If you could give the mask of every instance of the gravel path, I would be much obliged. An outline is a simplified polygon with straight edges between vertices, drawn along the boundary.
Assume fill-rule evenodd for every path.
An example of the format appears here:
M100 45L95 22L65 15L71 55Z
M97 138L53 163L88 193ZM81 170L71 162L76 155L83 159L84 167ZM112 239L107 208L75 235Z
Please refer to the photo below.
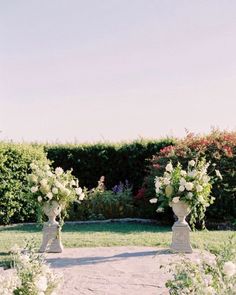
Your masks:
M63 253L57 254L47 254L47 259L51 266L56 272L63 273L64 278L59 295L89 295L93 294L98 295L163 295L168 294L168 290L165 287L165 282L170 276L165 267L160 269L161 265L167 266L167 264L181 259L180 255L172 254L166 249L160 249L152 247L137 247L132 246L128 247L111 247L89 248L64 249ZM200 251L194 251L194 254L186 254L185 257L195 260L199 259L200 255Z

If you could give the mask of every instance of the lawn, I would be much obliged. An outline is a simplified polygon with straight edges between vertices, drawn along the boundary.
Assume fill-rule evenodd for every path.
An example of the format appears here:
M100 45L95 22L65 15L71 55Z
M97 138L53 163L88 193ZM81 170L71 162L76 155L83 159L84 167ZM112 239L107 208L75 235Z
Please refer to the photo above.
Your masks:
M162 227L150 224L120 223L112 223L110 224L65 224L62 233L62 238L64 247L72 248L75 247L87 247L136 246L168 247L171 242L171 227ZM42 236L42 229L40 226L32 225L14 225L16 226L4 227L0 227L0 266L4 266L9 259L8 251L13 245L18 244L19 246L23 246L26 240L32 238L39 247ZM196 248L206 247L211 250L219 250L221 245L235 232L232 231L197 231L191 233L191 242L193 247Z

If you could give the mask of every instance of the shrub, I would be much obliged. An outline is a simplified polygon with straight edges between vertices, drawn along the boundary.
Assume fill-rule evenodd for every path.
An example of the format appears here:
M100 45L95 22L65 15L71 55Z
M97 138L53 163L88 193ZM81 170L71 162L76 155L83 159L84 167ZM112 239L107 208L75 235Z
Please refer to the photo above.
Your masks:
M124 184L120 182L120 183L113 188L113 190L106 190L104 183L104 177L101 177L98 183L97 187L90 190L84 189L85 196L83 200L80 205L75 204L73 209L71 209L70 217L74 219L87 220L91 220L108 219L128 217L133 217L137 214L137 210L134 205L134 202L132 194L132 190L128 183Z
M6 224L15 222L30 221L35 220L35 209L34 204L31 200L31 197L28 191L29 183L27 175L30 171L30 164L33 160L41 162L46 161L46 156L42 147L35 145L18 144L8 143L0 143L0 224Z

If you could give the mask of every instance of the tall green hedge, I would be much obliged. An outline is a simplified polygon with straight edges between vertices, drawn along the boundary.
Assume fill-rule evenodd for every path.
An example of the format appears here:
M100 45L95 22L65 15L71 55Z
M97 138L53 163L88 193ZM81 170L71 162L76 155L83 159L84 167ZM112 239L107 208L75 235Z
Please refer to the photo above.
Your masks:
M121 181L125 183L126 179L133 187L134 194L142 184L148 164L147 160L160 151L164 147L174 143L173 139L165 139L161 140L146 141L142 140L129 143L119 144L99 144L77 145L49 145L45 146L45 150L49 159L53 162L53 167L61 166L64 170L73 168L73 173L79 180L81 186L85 186L89 188L96 187L97 183L101 176L105 176L105 184L108 189L110 189Z
M46 158L43 148L37 145L6 143L0 142L0 224L5 224L26 221L36 221L36 214L34 206L29 193L29 187L27 177L29 170L29 165L33 160L44 161Z

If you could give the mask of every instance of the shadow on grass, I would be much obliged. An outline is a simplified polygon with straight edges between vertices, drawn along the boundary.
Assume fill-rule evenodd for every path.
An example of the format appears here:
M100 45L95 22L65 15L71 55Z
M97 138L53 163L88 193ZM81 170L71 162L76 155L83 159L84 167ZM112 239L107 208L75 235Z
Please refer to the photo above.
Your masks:
M14 225L1 226L0 228L0 232L8 232L15 231L24 232L35 233L40 232L42 231L42 227L41 225L31 224L16 224Z
M148 256L152 256L154 258L158 255L167 255L171 253L168 249L162 249L153 251L131 252L125 252L123 253L110 256L93 256L95 257L72 258L66 257L62 258L58 257L54 258L48 258L47 261L49 263L55 268L64 268L73 266L86 265L92 265L100 263L104 263L118 261L125 260L131 258L140 258Z
M172 228L165 226L158 226L154 224L127 223L110 223L106 224L64 224L62 231L65 232L79 232L83 233L90 232L109 232L122 233L127 234L132 233L151 232L149 233L161 232L165 233L166 232L170 232ZM42 231L42 226L34 224L18 224L14 225L4 226L0 227L0 232L9 232L13 231L20 232L37 233Z
M134 233L151 232L149 233L162 232L167 232L171 231L171 228L166 226L160 226L149 224L150 225L145 224L133 223L112 223L110 224L89 224L91 225L85 224L68 224L64 225L63 230L63 232L79 232L83 233L88 232L106 232L121 233L125 234Z

